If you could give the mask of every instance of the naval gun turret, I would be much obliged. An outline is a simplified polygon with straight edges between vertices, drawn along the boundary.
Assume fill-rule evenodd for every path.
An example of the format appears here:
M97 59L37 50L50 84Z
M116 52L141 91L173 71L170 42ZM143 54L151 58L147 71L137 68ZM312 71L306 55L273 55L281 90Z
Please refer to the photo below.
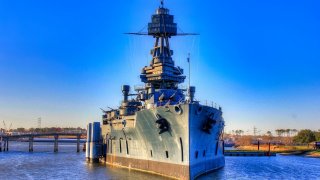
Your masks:
M130 96L135 96L139 94L129 94L130 90L130 86L128 85L124 85L122 86L123 100L121 104L120 111L120 116L123 116L134 115L135 112L140 109L142 105L141 101L135 100L136 99L128 100L129 95Z

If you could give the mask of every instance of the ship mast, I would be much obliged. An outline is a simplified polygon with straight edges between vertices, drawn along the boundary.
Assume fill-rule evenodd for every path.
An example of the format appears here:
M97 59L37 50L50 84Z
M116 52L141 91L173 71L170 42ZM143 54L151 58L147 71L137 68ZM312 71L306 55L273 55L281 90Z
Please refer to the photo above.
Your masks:
M189 72L188 79L188 94L190 97L190 91L189 93L190 88L191 78L191 74L190 59L190 53L188 53L187 61L188 63L188 68Z
M169 39L174 36L199 35L194 33L178 33L177 30L178 29L177 25L174 21L174 16L169 14L169 9L165 8L163 0L161 0L159 8L157 8L155 13L151 17L151 21L148 25L148 32L127 33L125 34L140 35L145 35L152 36L155 40L154 45L150 52L152 59L149 66L143 67L141 73L140 77L141 81L145 83L145 87L147 91L148 100L152 96L157 89L166 89L177 90L180 83L183 83L186 77L183 73L183 69L178 66L175 66L175 63L172 58L173 52L170 47L170 43ZM190 87L190 76L189 78L189 89ZM190 69L189 72L190 75Z

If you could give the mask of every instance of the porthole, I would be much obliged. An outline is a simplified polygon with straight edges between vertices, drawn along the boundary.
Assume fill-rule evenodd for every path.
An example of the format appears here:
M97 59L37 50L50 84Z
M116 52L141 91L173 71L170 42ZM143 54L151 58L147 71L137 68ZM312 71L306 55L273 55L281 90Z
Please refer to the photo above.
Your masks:
M203 110L203 107L201 106L199 106L196 112L197 114L201 114Z
M177 114L181 114L182 113L182 109L178 106L175 106L174 109Z

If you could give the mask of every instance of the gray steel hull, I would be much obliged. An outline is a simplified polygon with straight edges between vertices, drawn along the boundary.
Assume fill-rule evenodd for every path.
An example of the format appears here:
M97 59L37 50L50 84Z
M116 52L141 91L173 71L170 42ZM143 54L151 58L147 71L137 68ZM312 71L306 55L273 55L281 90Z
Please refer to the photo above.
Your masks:
M223 151L223 142L220 138L224 125L221 111L212 107L202 106L196 103L185 103L185 104L156 107L152 109L146 109L136 112L135 116L130 118L135 120L125 126L122 123L102 125L102 135L104 142L107 146L106 151L106 157L101 159L108 164L154 173L174 178L183 179L193 179L198 176L207 172L223 167L225 163ZM160 129L157 123L157 114L167 120L169 124L169 130L159 134ZM215 123L209 133L203 131L203 125L209 116L214 116Z

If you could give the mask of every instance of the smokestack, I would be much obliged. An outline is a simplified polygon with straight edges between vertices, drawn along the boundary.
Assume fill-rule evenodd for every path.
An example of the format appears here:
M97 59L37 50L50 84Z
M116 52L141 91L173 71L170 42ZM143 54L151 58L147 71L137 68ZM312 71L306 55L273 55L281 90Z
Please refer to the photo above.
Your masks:
M190 86L189 89L190 102L193 102L194 100L195 90L195 86Z
M128 101L129 92L130 90L130 86L128 85L123 85L122 88L123 97L123 101L126 102Z

